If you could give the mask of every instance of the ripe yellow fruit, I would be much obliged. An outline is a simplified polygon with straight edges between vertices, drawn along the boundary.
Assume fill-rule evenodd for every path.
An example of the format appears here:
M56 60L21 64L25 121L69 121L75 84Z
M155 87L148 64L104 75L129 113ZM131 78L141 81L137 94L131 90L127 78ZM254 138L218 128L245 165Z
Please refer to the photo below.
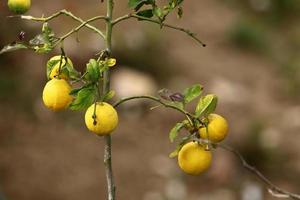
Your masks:
M73 99L71 95L69 94L71 90L71 87L67 81L63 79L57 79L55 78L49 81L48 81L44 88L43 93L43 101L46 107L47 107L52 110L57 111L67 108Z
M8 4L9 10L17 14L23 14L28 11L31 5L31 0L8 0Z
M107 103L103 102L97 102L96 105L96 110L95 108L95 104L91 105L87 110L85 114L85 122L87 127L90 131L102 136L102 135L106 135L112 133L112 132L116 127L118 123L118 116L117 112L114 108L114 107ZM94 110L95 112L95 120L94 117Z
M228 131L228 124L225 118L217 114L210 114L208 117L208 126L207 128L205 127L199 129L199 133L201 138L208 139L213 142L217 143L222 141L223 140L224 140L227 135ZM207 131L208 129L208 133Z
M205 147L200 144L197 143L199 142L190 142L186 144L185 144L179 152L178 157L178 164L181 169L186 173L192 175L198 175L205 171L206 170L211 166L212 156L211 152L209 150L205 150Z
M67 80L69 79L69 77L67 73L63 71L62 70L59 76L59 69L61 57L61 55L58 55L53 57L47 62L54 61L58 61L52 69L50 73L49 78L52 79L56 77ZM72 61L68 58L67 59L67 64L69 64L72 68L73 66L73 65ZM61 63L61 67L62 67L66 64L65 59L62 59Z

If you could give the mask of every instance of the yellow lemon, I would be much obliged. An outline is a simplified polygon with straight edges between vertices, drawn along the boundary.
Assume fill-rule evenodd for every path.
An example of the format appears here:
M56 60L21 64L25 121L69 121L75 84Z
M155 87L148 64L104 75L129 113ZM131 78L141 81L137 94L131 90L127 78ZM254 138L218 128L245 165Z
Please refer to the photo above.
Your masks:
M48 62L54 61L58 61L52 69L50 73L49 78L52 79L56 77L60 78L67 80L69 79L69 77L68 72L63 70L62 72L61 70L60 76L59 73L59 69L61 57L62 56L59 55L52 57ZM72 67L73 67L73 65L72 61L68 58L67 59L67 64ZM65 59L62 59L61 63L61 67L62 67L66 64ZM59 75L59 77L57 76Z
M55 78L49 81L48 81L44 88L43 93L43 101L46 107L47 107L52 110L57 111L67 108L73 99L71 95L69 94L71 90L71 87L67 81L63 79L57 79Z
M31 5L31 0L8 0L8 4L9 10L17 14L23 14L28 11Z
M199 133L201 138L208 139L211 141L216 143L221 141L224 140L227 135L228 131L228 124L225 118L217 114L210 114L208 117L208 126L207 128L205 127L199 129Z
M111 133L116 127L118 123L118 116L117 112L114 108L114 107L107 103L103 102L97 102L96 105L96 110L95 108L95 104L91 105L87 110L85 114L85 122L87 127L90 131L95 133L99 135L106 135Z
M186 173L192 175L198 175L205 171L206 170L211 166L212 156L211 152L209 150L205 150L205 147L201 145L196 142L190 142L186 144L185 144L179 152L178 157L178 164L181 169Z

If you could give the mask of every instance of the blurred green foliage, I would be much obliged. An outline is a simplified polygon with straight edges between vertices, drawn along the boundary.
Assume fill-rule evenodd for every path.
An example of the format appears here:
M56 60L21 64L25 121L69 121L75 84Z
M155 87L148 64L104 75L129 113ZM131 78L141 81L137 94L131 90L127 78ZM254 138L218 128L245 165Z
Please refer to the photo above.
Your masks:
M263 27L254 22L252 22L249 20L242 20L232 27L232 30L230 30L230 38L233 43L238 47L254 51L265 52L269 46L267 38L267 34Z
M299 62L295 62L294 58L299 57L300 49L300 31L298 27L299 26L300 12L300 1L296 0L245 0L241 1L233 0L227 0L226 3L236 9L241 9L239 20L229 28L229 38L232 43L239 48L259 54L278 66L278 72L285 81L284 90L293 97L300 97L299 91L300 87L300 66Z

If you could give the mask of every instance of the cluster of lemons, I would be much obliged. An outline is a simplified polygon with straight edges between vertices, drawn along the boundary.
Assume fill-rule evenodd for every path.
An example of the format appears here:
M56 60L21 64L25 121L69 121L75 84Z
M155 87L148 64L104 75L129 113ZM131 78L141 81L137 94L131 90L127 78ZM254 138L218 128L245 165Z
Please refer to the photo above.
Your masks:
M211 166L212 158L212 154L207 145L201 143L197 141L192 141L185 144L181 149L178 154L178 164L181 169L185 172L192 175L198 175L205 171ZM199 137L213 143L218 143L225 139L227 135L228 131L228 124L225 118L217 114L210 114L208 117L208 122L206 127L203 127L198 130Z
M72 61L68 58L66 63L65 59L61 59L61 55L52 57L49 61L60 60L52 69L49 76L49 80L45 86L43 92L43 96L42 98L45 106L54 111L59 111L67 108L74 99L70 93L72 88L69 82L69 75L63 72L60 68L67 64L72 67L73 67ZM88 129L93 132L99 135L106 135L111 133L116 127L118 123L118 115L115 109L110 104L103 102L97 102L88 108L85 114L85 122ZM27 12L30 8L31 4L31 0L8 0L7 4L9 9L13 12L17 14L23 14Z
M52 69L49 76L49 80L45 86L43 92L43 96L42 98L45 106L54 111L66 109L74 99L72 95L70 95L72 88L69 82L69 75L63 72L60 68L67 64L73 68L72 62L69 58L61 59L61 56L55 56L50 59L50 61L60 60ZM192 141L183 145L178 154L178 166L185 172L192 175L199 175L211 166L212 156L211 152L207 147L209 146L196 141ZM107 103L103 102L96 102L87 109L85 115L85 124L90 131L102 136L109 134L115 129L118 123L118 115L114 107ZM213 143L221 142L226 136L228 131L228 123L223 117L217 114L210 114L208 117L208 122L205 127L200 128L198 131L199 137ZM11 11L17 14L23 14L28 11L31 5L31 0L8 0L8 6Z
M45 106L54 111L66 109L74 99L72 95L70 95L72 88L69 82L69 75L60 69L60 68L66 64L66 61L69 66L73 67L72 61L68 58L64 59L63 60L60 55L52 57L49 61L60 61L55 64L50 73L49 78L50 79L45 86L43 92L43 96L42 98ZM211 166L212 154L210 150L208 149L206 144L203 144L198 141L192 141L183 145L178 154L178 166L185 172L192 175L199 175ZM109 134L115 129L118 123L118 115L113 106L105 102L97 102L91 105L85 112L85 122L88 129L92 132L101 136ZM221 142L226 136L228 132L228 124L225 118L217 114L210 114L207 118L208 121L205 127L199 128L198 133L201 138L214 143Z
M46 84L43 90L42 98L45 106L54 111L59 111L67 108L74 99L72 95L70 95L72 88L69 82L69 76L60 69L62 66L66 65L66 59L69 66L73 67L72 61L68 58L62 60L60 55L52 57L49 61L60 61L55 64L50 73L49 78L50 79ZM116 127L118 123L118 115L114 107L107 103L103 102L96 102L87 109L85 115L85 122L88 129L93 132L99 135L106 135L111 133Z

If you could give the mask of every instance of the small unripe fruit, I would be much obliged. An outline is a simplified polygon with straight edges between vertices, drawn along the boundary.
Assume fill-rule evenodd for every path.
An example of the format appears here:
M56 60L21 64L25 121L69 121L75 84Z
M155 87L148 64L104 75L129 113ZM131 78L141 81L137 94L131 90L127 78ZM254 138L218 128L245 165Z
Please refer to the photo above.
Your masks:
M16 14L22 14L26 13L29 9L31 5L31 0L8 0L8 4L7 4L9 8L9 10L15 13Z

